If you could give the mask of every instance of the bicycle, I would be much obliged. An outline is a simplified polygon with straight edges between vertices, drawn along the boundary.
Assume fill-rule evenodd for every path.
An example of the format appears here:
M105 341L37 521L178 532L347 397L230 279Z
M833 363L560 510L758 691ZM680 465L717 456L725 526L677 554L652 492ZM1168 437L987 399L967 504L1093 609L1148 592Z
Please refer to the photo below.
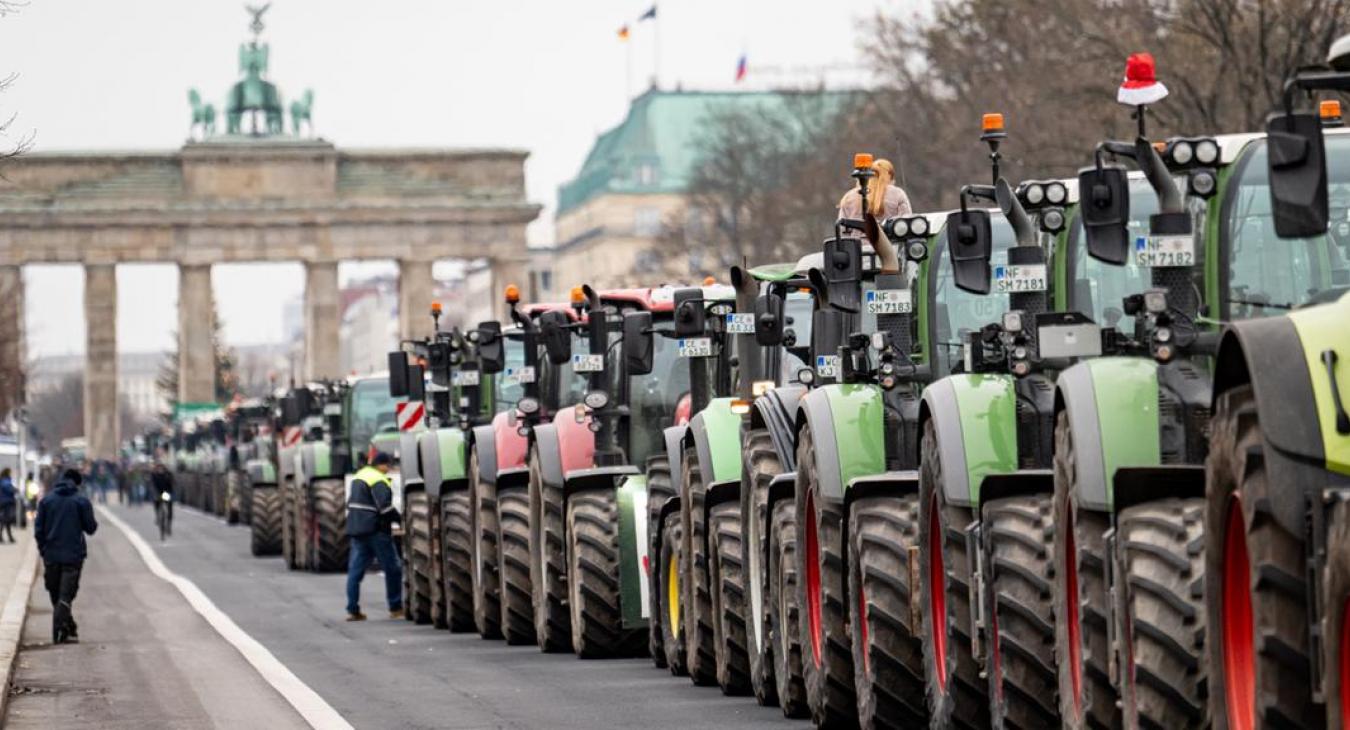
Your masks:
M166 540L167 536L171 536L172 510L172 495L168 492L162 492L155 504L156 512L156 523L159 529L161 542Z

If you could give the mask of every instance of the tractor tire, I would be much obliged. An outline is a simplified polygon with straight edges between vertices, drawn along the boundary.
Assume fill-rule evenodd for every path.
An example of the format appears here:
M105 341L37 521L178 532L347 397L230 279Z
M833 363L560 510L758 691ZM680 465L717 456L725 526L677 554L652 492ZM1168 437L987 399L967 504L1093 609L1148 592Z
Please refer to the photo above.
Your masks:
M1327 709L1311 700L1312 659L1307 649L1308 623L1305 543L1302 535L1286 531L1270 512L1274 500L1303 499L1303 494L1289 493L1293 485L1271 484L1264 461L1265 441L1252 387L1243 385L1221 395L1217 401L1206 468L1205 569L1206 625L1216 629L1209 646L1209 707L1214 727L1249 728L1292 727L1315 729L1325 722Z
M683 540L681 570L683 594L682 618L684 622L683 631L689 676L695 685L710 686L717 683L714 616L709 586L708 530L705 510L706 490L696 452L687 448L682 457L682 496L680 504Z
M313 526L311 522L311 511L308 503L309 497L305 487L297 487L293 500L294 542L295 558L298 570L311 571L316 567L313 558Z
M898 496L862 497L850 504L849 533L849 604L853 611L851 626L854 672L860 726L864 728L898 728L927 726L923 653L913 607L919 596L917 572L918 516L918 494Z
M471 632L476 630L473 600L472 523L471 500L467 490L459 489L441 495L440 510L439 539L440 582L446 602L446 626L453 632Z
M668 457L663 455L650 457L647 464L648 516L648 545L649 565L654 562L659 566L659 557L661 553L661 511L669 499L675 495L671 480L671 471ZM650 587L648 601L649 653L656 668L667 668L667 660L663 642L662 586L659 580L663 573L648 570ZM646 571L649 566L643 566Z
M529 503L528 486L515 486L497 492L498 523L500 528L499 559L500 594L500 630L508 645L527 645L536 643L530 583L529 548Z
M818 727L848 726L857 724L857 700L854 684L851 640L847 631L846 588L843 571L844 549L841 505L820 495L813 433L809 425L802 428L798 441L797 462L796 517L802 533L802 550L798 558L801 581L798 587L798 599L805 615L801 625L801 638L804 656L803 673L812 718Z
M483 639L502 639L501 622L502 615L499 570L499 529L496 485L483 482L479 477L479 464L476 447L471 450L468 466L468 486L472 500L473 531L471 540L473 572L473 589L472 593L474 622L478 632Z
M409 577L408 608L416 624L423 625L432 623L433 604L432 595L433 579L431 565L433 558L430 535L431 527L429 498L425 491L420 490L406 495L405 500L407 508L404 526L408 557L406 571Z
M623 623L617 493L606 489L581 492L571 496L567 503L567 550L569 593L573 649L580 659L642 656L646 648L646 630L625 628Z
M225 484L226 500L225 519L227 524L238 524L241 520L242 509L241 504L242 490L241 486L242 474L236 470L229 470L225 476Z
M746 648L746 620L741 538L740 503L728 501L713 506L709 511L708 525L711 555L709 575L714 621L714 639L716 678L723 694L730 696L749 694L749 660Z
M282 522L280 490L276 487L255 486L251 491L251 518L250 522L251 544L251 553L255 556L270 556L280 553L282 547L281 528Z
M774 671L777 697L784 715L789 718L805 718L810 714L803 672L803 647L801 640L802 607L799 601L798 581L797 534L794 502L784 499L774 503L770 528L769 597L769 621L771 625L767 638L773 643Z
M241 472L239 480L239 522L246 525L251 525L252 519L252 492L256 486L246 472Z
M1065 727L1070 729L1119 727L1121 720L1117 691L1111 681L1108 618L1109 602L1105 535L1110 526L1108 513L1079 508L1076 498L1077 482L1074 445L1067 412L1060 412L1056 419L1054 453L1054 524L1056 528L1053 596L1055 635L1055 659L1058 675L1060 715Z
M424 614L426 610L418 606L418 592L415 588L416 583L413 546L414 528L412 522L412 499L419 492L410 492L404 491L403 502L400 512L402 517L401 523L403 532L398 543L403 569L403 600L405 620L419 624L418 617ZM420 622L429 623L429 618Z
M289 570L298 570L298 562L295 519L295 489L289 485L283 484L278 487L280 507L281 541L281 548L284 563Z
M562 488L544 484L538 455L532 446L529 460L530 474L530 578L536 639L541 651L549 653L570 651L572 631L567 601L568 591L565 548L564 501Z
M228 494L227 476L223 474L214 474L211 478L213 488L214 510L217 517L226 519L228 511L228 503L227 505Z
M989 501L982 506L982 538L985 561L984 600L989 612L989 638L986 648L986 671L989 677L990 709L993 727L1032 729L1059 726L1058 677L1055 665L1052 590L1054 525L1052 521L1053 494L1011 496Z
M1327 717L1326 727L1330 730L1345 730L1350 727L1350 501L1341 495L1332 506L1326 527L1327 541L1327 559L1323 575L1324 606L1320 613L1323 624L1323 634L1326 657L1324 679L1328 696L1334 699L1326 703Z
M349 544L346 532L346 495L344 481L340 479L316 480L313 485L315 505L315 523L317 527L317 570L321 572L338 572L347 570L348 562Z
M947 502L935 427L931 420L925 422L921 444L919 530L922 626L922 638L928 711L932 727L981 728L990 727L988 686L973 650L974 628L971 613L970 574L965 532L975 517L972 509Z
M431 590L430 595L430 604L431 624L438 629L448 629L450 621L449 614L450 595L447 580L447 561L442 558L446 553L446 528L447 516L443 513L444 501L439 504L429 502L428 508L430 547L428 554L430 558L428 564Z
M1116 601L1116 635L1121 645L1118 663L1125 727L1209 728L1206 688L1208 679L1204 646L1207 632L1203 597L1204 579L1204 500L1171 498L1127 507L1117 514L1115 567Z
M661 524L660 530L661 542L658 554L659 578L652 588L652 592L661 592L663 600L660 605L663 612L661 624L662 632L662 648L666 655L666 665L673 676L688 676L688 671L681 612L683 602L681 584L681 552L683 548L682 529L677 515L671 514Z
M741 515L742 519L742 561L746 593L747 651L749 660L751 689L758 703L763 706L777 706L779 701L774 671L774 643L771 639L768 579L768 510L769 486L772 479L782 473L781 461L768 430L755 429L747 432L742 443Z

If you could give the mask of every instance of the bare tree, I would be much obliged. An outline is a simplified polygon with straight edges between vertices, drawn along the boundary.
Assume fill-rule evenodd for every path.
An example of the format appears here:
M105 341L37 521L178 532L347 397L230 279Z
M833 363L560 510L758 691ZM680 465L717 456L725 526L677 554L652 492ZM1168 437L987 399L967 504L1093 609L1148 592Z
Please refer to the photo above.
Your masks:
M56 450L62 440L82 435L84 428L83 406L84 402L83 377L78 373L71 373L60 380L55 387L35 396L28 405L30 428L45 449Z

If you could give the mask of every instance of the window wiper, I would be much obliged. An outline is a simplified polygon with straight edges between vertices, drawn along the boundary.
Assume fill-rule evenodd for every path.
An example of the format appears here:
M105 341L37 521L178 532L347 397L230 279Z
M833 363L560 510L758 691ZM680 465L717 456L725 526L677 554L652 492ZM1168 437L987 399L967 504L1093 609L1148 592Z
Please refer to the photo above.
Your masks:
M1227 298L1226 302L1232 304L1240 304L1248 306L1258 307L1282 310L1291 310L1295 309L1295 305L1286 303L1276 303L1258 300L1252 300L1236 298Z

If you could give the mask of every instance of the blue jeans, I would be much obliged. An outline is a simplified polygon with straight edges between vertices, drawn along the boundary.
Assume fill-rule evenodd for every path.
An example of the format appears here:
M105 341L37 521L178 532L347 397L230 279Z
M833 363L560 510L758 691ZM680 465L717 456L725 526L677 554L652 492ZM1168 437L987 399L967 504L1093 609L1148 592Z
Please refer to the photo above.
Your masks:
M350 552L347 582L347 613L359 613L360 591L360 584L372 559L377 557L384 573L388 606L391 611L400 609L402 605L402 567L396 551L392 536L385 533L377 532L370 535L350 538Z

